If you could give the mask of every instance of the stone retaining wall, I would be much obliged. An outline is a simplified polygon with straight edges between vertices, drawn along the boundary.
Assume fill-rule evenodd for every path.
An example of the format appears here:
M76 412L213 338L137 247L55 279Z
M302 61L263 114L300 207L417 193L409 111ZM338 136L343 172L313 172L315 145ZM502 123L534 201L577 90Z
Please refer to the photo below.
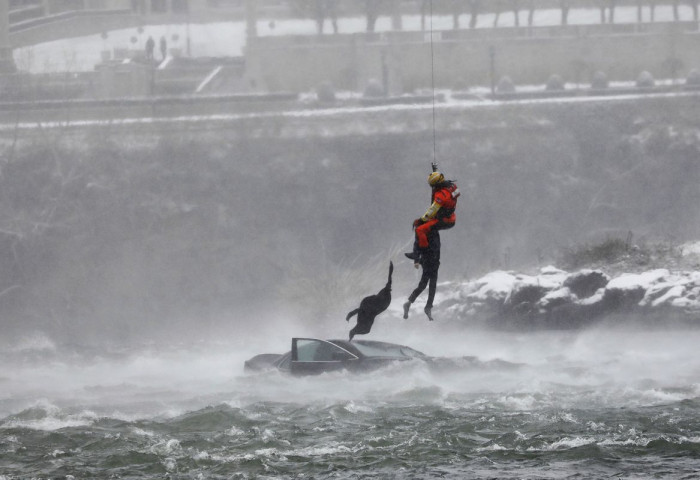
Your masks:
M543 85L552 74L560 74L566 82L589 84L595 72L603 70L611 81L634 81L642 71L650 71L655 78L682 79L693 69L700 67L700 34L692 21L648 26L619 25L530 29L513 29L483 30L479 32L436 32L431 45L429 34L418 32L399 32L368 35L364 34L292 37L260 37L249 47L246 55L251 85L260 90L309 91L323 82L330 82L336 89L359 91L372 79L380 80L393 95L429 87L434 84L437 88L450 88L462 82L470 86L487 86L506 74L518 85Z

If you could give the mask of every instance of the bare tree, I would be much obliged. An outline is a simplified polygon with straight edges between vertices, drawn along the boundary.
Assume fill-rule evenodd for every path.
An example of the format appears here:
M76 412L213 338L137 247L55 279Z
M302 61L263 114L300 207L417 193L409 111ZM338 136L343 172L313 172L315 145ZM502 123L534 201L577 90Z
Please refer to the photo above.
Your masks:
M617 0L599 0L600 15L601 23L614 23L615 7L616 9Z
M608 4L609 6L609 23L614 23L615 21L615 11L617 3L617 0L609 0Z
M658 0L637 0L636 4L637 6L637 19L638 23L643 23L643 9L646 4L649 7L650 13L650 21L653 22L655 18L655 8ZM673 6L674 16L677 20L678 16L678 0L673 0ZM694 4L696 11L697 9L698 0L688 0L692 5Z
M648 6L650 13L650 21L653 22L655 18L655 8L658 0L636 0L637 10L637 19L638 23L643 23L643 10L644 6ZM697 0L690 0L691 2L695 2Z
M516 27L520 26L519 14L520 6L520 1L518 0L512 0L510 1L511 5L511 9L513 10L514 14L514 23Z
M496 27L502 11L510 9L514 12L515 18L515 25L519 27L519 19L518 15L519 5L518 0L494 0L494 4L496 8L495 13L494 19L493 26Z
M500 16L502 5L501 6L502 1L500 0L492 0L495 7L495 13L493 23L493 27L496 27L498 23Z
M426 17L435 11L446 12L452 16L453 25L453 29L459 29L459 18L463 10L464 0L421 0L421 7L420 11L421 15L421 30L426 30Z
M453 29L460 29L460 24L459 20L460 16L463 11L463 0L451 0L450 5L450 12L452 16L453 22Z
M312 18L316 23L318 35L323 34L325 19L330 15L331 2L335 3L334 0L293 0L292 7L297 14L303 17ZM333 27L337 34L337 18L332 17Z
M642 24L643 20L643 5L644 1L642 0L638 0L636 1L637 9L637 22Z
M470 21L469 26L471 28L475 28L477 23L481 7L481 0L469 0Z
M314 0L312 8L313 8L313 13L314 19L317 25L317 32L319 35L323 34L324 27L325 23L325 19L326 15L324 2L321 0Z
M424 31L426 30L426 17L428 14L432 9L432 4L431 0L421 0L421 10L420 8L421 16L421 30Z
M692 9L693 13L693 20L697 23L700 19L700 0L688 0Z
M535 7L535 1L533 0L527 0L528 18L528 26L533 26Z
M378 18L380 11L380 7L384 0L365 0L365 10L367 21L367 32L372 34L375 30L376 26L376 22Z
M568 25L568 16L570 7L569 0L560 0L561 16L561 24L564 25Z
M680 20L679 7L680 1L678 0L673 0L672 3L674 21L678 21Z
M327 17L330 18L334 33L337 34L338 32L338 6L339 0L321 0L324 5L324 12Z

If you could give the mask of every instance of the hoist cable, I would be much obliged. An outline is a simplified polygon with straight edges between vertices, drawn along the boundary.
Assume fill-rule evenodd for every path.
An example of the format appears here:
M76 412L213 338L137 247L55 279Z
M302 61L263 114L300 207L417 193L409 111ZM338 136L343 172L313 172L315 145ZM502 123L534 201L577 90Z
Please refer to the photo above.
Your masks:
M432 120L433 142L433 163L437 163L436 144L436 110L435 87L435 77L434 54L433 29L433 0L430 0L430 41L431 63L431 78L432 100Z

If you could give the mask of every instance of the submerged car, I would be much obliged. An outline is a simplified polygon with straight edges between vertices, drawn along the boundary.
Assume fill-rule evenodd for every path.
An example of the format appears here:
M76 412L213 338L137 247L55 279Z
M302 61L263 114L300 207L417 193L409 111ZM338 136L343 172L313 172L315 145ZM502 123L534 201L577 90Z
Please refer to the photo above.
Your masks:
M424 354L409 347L385 342L364 340L356 340L352 341L335 339L325 340L310 338L292 338L291 351L284 354L264 354L258 355L246 361L244 365L244 372L256 372L274 369L295 374L307 375L340 370L359 371L371 371L393 362L428 358Z
M466 367L511 368L520 366L518 364L497 360L482 362L475 357L469 356L454 358L431 357L410 347L386 342L365 340L324 340L312 338L293 338L290 351L284 354L259 354L244 362L244 371L248 373L276 370L297 375L310 375L343 370L354 372L369 372L396 362L417 361L425 363L429 368L441 371L457 369L461 370Z

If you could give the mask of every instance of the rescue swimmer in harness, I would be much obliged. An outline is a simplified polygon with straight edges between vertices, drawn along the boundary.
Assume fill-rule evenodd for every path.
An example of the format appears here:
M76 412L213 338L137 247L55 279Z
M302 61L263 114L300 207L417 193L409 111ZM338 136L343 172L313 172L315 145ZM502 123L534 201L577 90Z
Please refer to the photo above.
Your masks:
M454 227L456 220L455 212L460 191L454 181L445 179L444 175L438 171L437 163L432 163L432 172L428 178L428 183L432 187L431 204L424 214L413 222L413 227L415 231L415 238L413 251L404 255L414 261L415 268L419 268L421 261L421 257L427 254L429 245L429 238L431 231L448 229Z

